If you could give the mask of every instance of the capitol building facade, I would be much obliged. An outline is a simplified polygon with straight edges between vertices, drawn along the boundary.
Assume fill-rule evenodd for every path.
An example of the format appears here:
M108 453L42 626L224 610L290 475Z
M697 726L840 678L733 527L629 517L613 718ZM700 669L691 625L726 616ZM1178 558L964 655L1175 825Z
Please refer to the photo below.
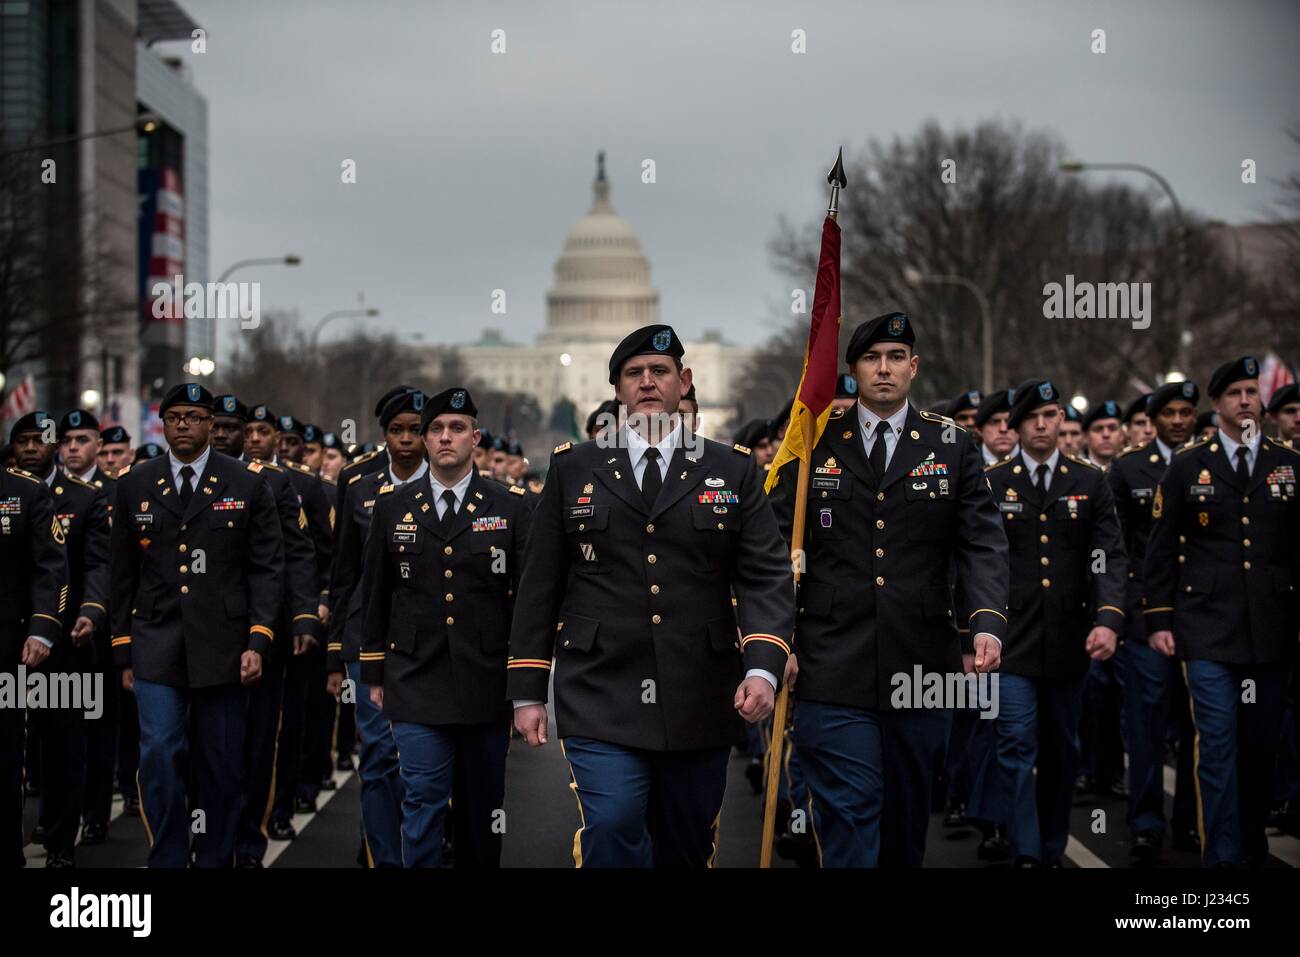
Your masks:
M704 330L697 337L670 316L661 318L659 292L651 285L650 266L634 229L612 208L603 152L599 154L591 208L569 232L554 268L555 282L547 294L547 326L532 345L509 343L498 329L486 329L479 341L454 347L470 376L497 391L531 395L547 417L563 398L574 402L579 428L600 402L613 397L613 387L608 381L608 359L617 343L635 328L661 321L671 323L682 337L685 350L684 364L692 370L701 408L701 431L712 438L726 439L734 426L735 409L727 399L736 392L733 387L757 349L726 344L717 330Z

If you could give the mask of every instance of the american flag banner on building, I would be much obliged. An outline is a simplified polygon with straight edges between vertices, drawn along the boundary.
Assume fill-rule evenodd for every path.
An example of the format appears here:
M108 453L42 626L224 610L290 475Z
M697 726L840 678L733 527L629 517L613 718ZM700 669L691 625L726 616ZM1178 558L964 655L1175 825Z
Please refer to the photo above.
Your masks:
M1261 363L1259 379L1259 387L1262 405L1266 406L1275 392L1279 389L1296 381L1294 372L1290 365L1275 354L1270 352L1264 358Z
M34 383L31 375L27 375L13 389L6 397L3 404L0 408L0 421L10 423L36 409L36 400Z

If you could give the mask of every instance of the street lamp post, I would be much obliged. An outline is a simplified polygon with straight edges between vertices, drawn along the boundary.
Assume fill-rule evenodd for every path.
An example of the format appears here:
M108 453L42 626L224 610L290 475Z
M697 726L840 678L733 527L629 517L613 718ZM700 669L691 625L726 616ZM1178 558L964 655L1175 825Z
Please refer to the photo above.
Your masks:
M96 131L13 148L0 152L0 158L5 158L22 153L99 138L131 132L150 134L158 128L160 121L156 115L149 113L138 114L132 125Z
M1186 230L1186 222L1182 208L1170 183L1155 170L1142 164L1123 162L1107 162L1099 163L1068 161L1059 164L1059 171L1074 174L1086 171L1123 171L1140 173L1154 180L1163 190L1173 207L1178 226L1178 260L1175 272L1175 313L1177 337L1177 362L1179 369L1186 373L1189 369L1188 349L1189 337L1181 301L1181 278Z
M1236 229L1224 221L1217 219L1212 219L1207 221L1205 225L1210 228L1227 230L1235 242L1237 257L1237 266L1239 274L1240 289L1238 307L1238 322L1244 322L1244 308L1247 291L1247 280L1244 263L1244 249L1240 231Z
M337 310L327 314L318 321L313 330L309 344L309 354L314 362L317 354L317 347L320 334L324 327L330 322L340 318L355 317L374 317L380 315L380 309L371 307L363 309L355 309Z
M296 254L288 254L278 257L247 259L235 262L222 273L218 279L217 283L224 283L229 276L237 270L242 268L261 265L275 265L296 266L302 263L301 257Z
M909 286L917 287L924 283L955 285L968 289L976 298L981 312L981 349L982 355L981 386L982 392L986 394L993 391L993 334L991 310L986 295L979 285L964 277L950 274L938 275L925 275L912 266L904 267L903 276Z

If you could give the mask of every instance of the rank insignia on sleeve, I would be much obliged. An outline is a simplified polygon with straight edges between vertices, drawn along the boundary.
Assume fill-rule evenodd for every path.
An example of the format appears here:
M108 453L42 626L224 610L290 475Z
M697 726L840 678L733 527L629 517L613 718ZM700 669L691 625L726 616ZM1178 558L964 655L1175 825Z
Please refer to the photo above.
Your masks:
M1157 519L1162 518L1163 508L1163 491L1162 487L1157 487L1152 508L1152 518Z
M1202 527L1207 527L1209 523L1209 514L1206 512L1200 512L1198 515L1198 521Z

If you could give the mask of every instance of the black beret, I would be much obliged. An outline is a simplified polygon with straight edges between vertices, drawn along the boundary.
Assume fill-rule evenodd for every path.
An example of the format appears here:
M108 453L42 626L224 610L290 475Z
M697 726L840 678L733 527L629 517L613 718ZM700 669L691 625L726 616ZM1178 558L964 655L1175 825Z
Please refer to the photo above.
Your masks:
M338 435L333 432L324 432L321 436L321 444L324 449L334 449L342 452L346 451L344 445Z
M950 411L946 414L951 417L968 410L978 410L982 401L982 394L976 390L969 390L962 393L950 401L949 406Z
M417 391L414 387L407 385L400 385L389 390L380 397L377 401L374 410L374 414L377 418L381 416L385 405L393 398L404 393Z
M1067 404L1064 408L1066 421L1081 423L1082 421L1082 416L1076 408L1072 405Z
M684 353L684 347L671 326L663 324L654 324L635 330L622 340L612 354L609 363L609 383L615 383L622 366L629 358L639 355L650 354L666 355L680 360Z
M1118 403L1112 400L1105 400L1094 405L1083 418L1082 426L1086 431L1096 422L1103 419L1121 419L1122 411Z
M478 444L478 448L491 449L493 441L493 437L487 429L480 429L480 438Z
M748 422L737 432L733 442L752 449L761 442L774 440L776 432L776 425L773 419L756 419Z
M213 410L215 415L239 419L245 423L249 420L249 408L232 393L215 397Z
M310 423L304 423L303 438L306 443L320 443L323 430L317 425Z
M1212 398L1218 398L1232 384L1238 381L1257 378L1259 373L1259 366L1257 360L1250 356L1244 356L1223 364L1214 371L1209 384L1208 395Z
M1300 383L1292 383L1278 389L1271 398L1267 408L1268 413L1277 414L1284 405L1300 402Z
M44 432L48 424L54 421L47 411L37 410L18 418L11 427L9 434L9 442L11 446L18 434L31 431Z
M283 414L278 417L278 427L281 432L296 434L301 438L305 438L305 427L303 423L291 415Z
M842 373L837 376L836 385L835 398L856 398L858 395L858 388L856 380L851 374L846 373Z
M423 392L415 389L393 395L384 406L379 415L380 424L384 429L397 415L408 412L422 414L426 406L427 398Z
M888 341L903 343L911 347L915 342L915 336L911 320L904 313L892 312L861 323L854 331L846 351L846 363L851 367L875 342Z
M209 391L197 383L181 383L170 390L163 398L159 408L159 416L175 405L183 405L196 406L211 410L213 406L213 397Z
M1146 412L1153 419L1162 407L1175 400L1185 400L1195 406L1199 400L1199 389L1195 383L1188 381L1181 382L1170 382L1161 386L1147 396Z
M1130 423L1133 417L1138 414L1146 414L1147 410L1147 404L1150 398L1150 392L1139 396L1130 402L1125 408L1121 419L1122 423L1126 425Z
M468 390L462 387L452 387L424 400L421 415L421 432L426 431L433 419L439 415L449 413L460 414L476 418L478 411Z
M524 449L518 441L511 441L506 448L506 455L522 457L524 456Z
M131 440L129 433L121 425L115 425L101 430L100 434L101 440L105 443L122 443L129 444Z
M1030 413L1041 406L1049 404L1064 405L1063 401L1059 392L1050 380L1041 379L1027 381L1016 388L1008 419L1009 428L1017 428Z
M1014 391L1013 389L993 391L984 395L978 408L975 423L977 427L982 427L987 424L993 415L1003 412L1009 412Z
M950 417L950 411L952 404L952 400L943 400L928 407L926 411L946 417Z
M600 426L602 416L611 416L616 424L618 418L620 405L617 399L610 399L602 402L589 415L586 421L586 432L589 433Z
M1197 433L1207 428L1217 428L1217 414L1214 410L1209 410L1198 414L1194 428Z
M60 439L70 430L90 429L98 433L100 428L97 418L89 410L75 409L66 413L61 419L57 428L57 434Z
M164 448L155 442L147 442L136 449L133 460L133 464L137 464L143 461L155 458L164 454Z
M263 422L278 430L279 427L278 418L270 409L266 404L262 403L251 407L248 412L248 421L253 422Z
M497 451L506 452L508 445L507 440L502 436L498 436L493 437L492 447L493 451Z

